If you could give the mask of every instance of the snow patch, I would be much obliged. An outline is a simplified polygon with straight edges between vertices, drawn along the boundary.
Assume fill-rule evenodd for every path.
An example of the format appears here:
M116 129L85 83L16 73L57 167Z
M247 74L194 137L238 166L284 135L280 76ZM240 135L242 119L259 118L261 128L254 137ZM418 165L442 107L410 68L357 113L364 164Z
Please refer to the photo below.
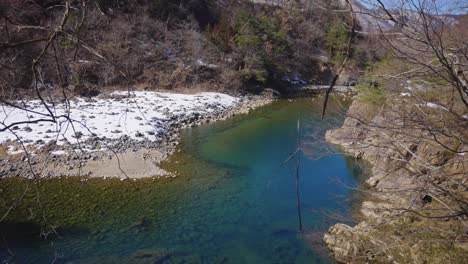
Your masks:
M23 149L19 149L15 147L10 145L9 147L8 145L7 153L10 155L15 155L19 154L24 153L24 150Z
M158 141L168 130L169 122L188 115L195 114L202 116L215 112L223 111L236 105L241 101L239 99L222 93L207 92L196 94L179 94L137 91L136 92L118 91L110 94L110 98L100 98L90 99L78 98L70 101L69 110L64 103L55 103L55 107L49 106L58 118L57 122L39 122L35 124L24 124L11 127L11 131L0 132L0 145L8 141L17 142L17 135L26 146L34 144L38 145L55 141L57 145L74 144L81 142L93 137L98 137L102 139L117 139L125 135L133 139L141 141L145 139L152 141ZM19 109L3 105L0 109L0 120L6 125L21 121L30 121L47 118L39 113L47 114L45 106L38 99L25 102L14 102L30 111ZM60 150L55 152L56 156L61 154ZM18 152L11 150L12 154Z
M205 62L201 59L198 59L196 62L197 65L200 66L206 67L209 68L219 68L219 66L214 64L210 64Z
M425 106L435 109L443 110L445 111L449 111L446 107L433 103L429 102L425 104Z
M63 150L59 150L55 151L51 151L50 154L55 155L63 155L67 154L67 152Z

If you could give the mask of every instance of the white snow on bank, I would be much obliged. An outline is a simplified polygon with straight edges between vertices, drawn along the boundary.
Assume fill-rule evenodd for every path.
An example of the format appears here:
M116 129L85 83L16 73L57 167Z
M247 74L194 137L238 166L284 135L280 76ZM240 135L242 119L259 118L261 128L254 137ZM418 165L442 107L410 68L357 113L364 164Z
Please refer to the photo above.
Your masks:
M419 104L416 106L423 106L438 110L447 111L445 112L450 112L450 110L444 106L435 103L429 102L427 102L423 104ZM468 115L465 114L465 115L460 116L464 119L467 119L468 121Z
M129 135L132 139L141 140L145 138L152 140L158 140L167 130L167 124L171 118L197 113L201 116L232 107L239 103L239 99L220 93L178 94L151 92L129 92L113 92L109 98L99 98L87 99L81 98L70 100L69 117L76 122L71 123L64 117L59 118L57 123L49 122L40 122L36 124L25 124L12 127L12 131L0 132L0 144L10 141L17 141L16 135L27 145L34 144L40 146L53 140L57 140L57 144L61 145L69 143L73 144L84 141L94 135L100 138L117 139L124 135ZM16 122L50 118L24 110L2 105L0 109L0 129L4 127L2 123L7 126ZM25 102L15 102L26 109L41 113L48 113L39 100ZM56 103L55 107L49 106L56 115L67 115L67 111L64 103Z
M448 111L449 110L445 107L434 103L429 102L425 104L427 105L425 106L431 107L429 108L444 110Z
M62 150L59 150L55 151L51 151L50 154L55 155L63 155L67 154L67 152Z
M7 150L7 151L10 155L14 155L24 153L24 150L20 148L16 148L13 146L9 146Z
M427 102L423 104L419 104L419 106L424 106L434 109L448 111L450 110L445 107L441 105L435 103L429 102Z

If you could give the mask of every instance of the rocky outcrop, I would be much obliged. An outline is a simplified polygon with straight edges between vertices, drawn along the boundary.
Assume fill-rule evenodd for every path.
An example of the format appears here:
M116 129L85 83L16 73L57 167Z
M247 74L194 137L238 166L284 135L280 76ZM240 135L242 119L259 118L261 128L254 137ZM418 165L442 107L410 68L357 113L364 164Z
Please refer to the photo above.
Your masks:
M466 203L468 196L463 183L467 181L468 159L462 153L468 147L449 137L441 139L442 144L430 140L421 129L417 129L401 117L410 109L408 102L396 100L384 107L366 104L355 99L348 112L348 116L341 128L327 132L326 137L328 141L341 146L345 153L359 159L367 160L371 164L370 176L363 184L364 198L356 217L360 222L353 227L343 224L337 224L331 227L324 237L324 241L337 261L341 263L468 263L468 247L466 241L467 236L466 217L455 203ZM460 217L441 217L458 213Z

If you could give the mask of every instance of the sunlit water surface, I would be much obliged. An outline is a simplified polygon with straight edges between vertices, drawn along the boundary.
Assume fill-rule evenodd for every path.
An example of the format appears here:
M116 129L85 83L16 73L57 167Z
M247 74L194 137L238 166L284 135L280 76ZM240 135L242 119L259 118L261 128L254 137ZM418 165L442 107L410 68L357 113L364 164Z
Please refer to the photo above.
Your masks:
M320 98L310 99L283 100L240 117L183 131L180 151L164 166L179 173L178 178L167 180L146 180L134 182L114 180L91 180L83 183L78 179L60 179L43 182L39 187L32 185L24 203L11 213L8 221L0 226L3 235L0 253L1 260L23 263L86 263L333 263L322 246L320 233L339 220L329 216L337 213L341 217L349 217L352 205L349 199L352 194L347 186L357 184L361 171L355 162L337 154L328 155L336 149L322 140L326 129L339 126L342 121L340 105L334 101L324 121L320 120ZM299 232L294 161L286 159L297 147L298 138L297 127L298 119L301 123L300 140L305 149L300 158L300 186L303 232ZM0 182L3 198L2 213L26 185L25 181L15 179ZM50 233L47 241L39 237L41 226L55 225L58 234ZM37 207L37 187L41 194L41 211ZM42 229L47 233L50 228Z

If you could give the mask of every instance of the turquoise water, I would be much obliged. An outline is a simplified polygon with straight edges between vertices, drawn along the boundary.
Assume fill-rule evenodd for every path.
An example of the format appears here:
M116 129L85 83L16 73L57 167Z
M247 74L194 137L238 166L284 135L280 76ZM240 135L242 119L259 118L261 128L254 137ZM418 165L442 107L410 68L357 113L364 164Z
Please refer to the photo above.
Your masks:
M50 234L47 241L38 238L37 229L39 225L23 220L11 219L8 225L3 226L5 241L0 252L1 259L8 259L22 263L51 263L55 259L57 263L333 263L322 246L320 233L337 221L327 215L337 213L344 218L350 216L351 204L349 199L352 195L346 185L356 185L361 171L356 164L341 155L326 155L335 148L322 140L326 129L339 126L342 119L339 114L343 111L335 101L332 105L326 120L319 119L320 99L297 99L293 101L282 100L248 115L217 123L183 131L180 151L172 159L168 166L177 170L180 175L172 180L144 182L139 189L133 189L130 183L115 183L118 190L108 194L110 188L100 186L104 183L92 182L84 186L73 182L51 183L47 193L69 188L52 197L47 207L53 220L62 217L73 220L63 222L63 228L57 228L57 234ZM296 200L295 168L292 161L284 162L297 147L297 119L301 120L300 138L305 150L301 155L300 186L303 231L299 233ZM70 191L77 197L71 200L63 199ZM15 254L13 258L6 246ZM62 208L74 208L66 211Z

